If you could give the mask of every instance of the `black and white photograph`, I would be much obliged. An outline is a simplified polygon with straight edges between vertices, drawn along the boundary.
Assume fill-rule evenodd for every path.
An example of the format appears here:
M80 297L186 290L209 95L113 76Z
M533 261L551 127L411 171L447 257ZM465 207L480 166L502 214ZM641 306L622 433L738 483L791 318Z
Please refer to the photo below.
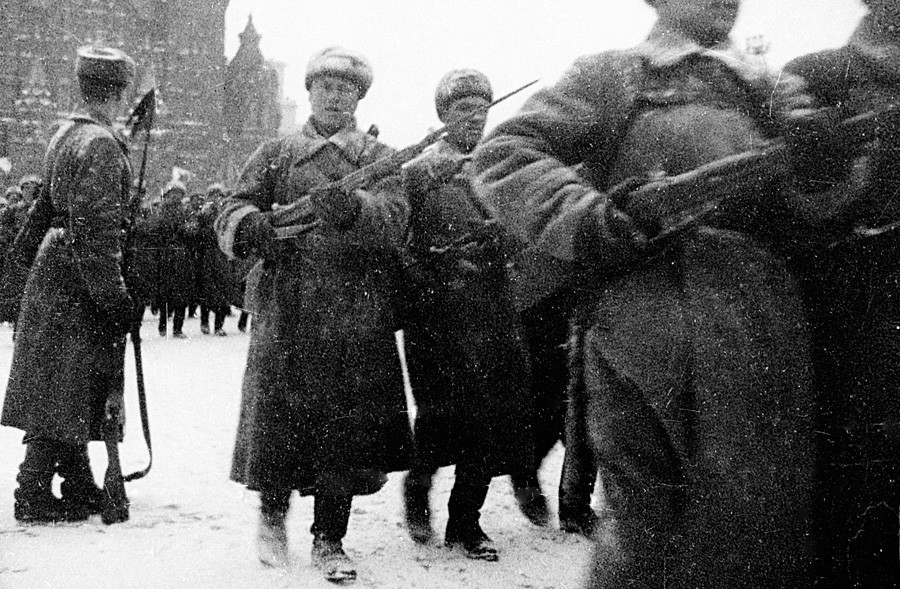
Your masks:
M375 0L0 0L0 589L369 588L400 589L894 589L900 588L900 0Z

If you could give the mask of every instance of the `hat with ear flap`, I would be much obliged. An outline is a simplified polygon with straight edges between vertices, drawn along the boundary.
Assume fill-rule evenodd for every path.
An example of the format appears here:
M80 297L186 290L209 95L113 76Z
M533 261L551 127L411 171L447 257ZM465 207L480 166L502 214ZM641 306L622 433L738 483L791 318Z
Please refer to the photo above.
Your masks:
M472 96L481 96L489 102L493 101L493 93L491 85L486 75L476 69L455 69L444 75L438 84L435 93L435 106L438 116L442 118L445 112L456 99Z
M332 75L348 79L355 83L359 89L359 99L363 98L371 86L373 79L373 70L367 59L360 54L341 47L334 46L323 49L312 56L308 64L305 79L305 86L308 91L314 79L322 75Z

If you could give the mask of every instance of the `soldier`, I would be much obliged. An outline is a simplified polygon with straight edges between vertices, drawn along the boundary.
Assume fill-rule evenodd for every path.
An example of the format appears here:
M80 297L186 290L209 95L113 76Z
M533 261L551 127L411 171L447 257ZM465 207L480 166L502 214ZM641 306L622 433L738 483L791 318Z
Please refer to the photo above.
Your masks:
M631 213L679 206L658 193L658 202L635 202L627 198L636 176L676 175L722 157L751 149L799 124L812 103L796 79L751 69L727 40L739 9L739 0L652 0L659 17L647 40L635 48L580 58L555 85L533 95L516 116L497 127L476 150L474 162L487 195L529 250L538 271L536 279L550 290L557 275L583 296L576 318L566 445L588 442L599 467L610 514L597 531L590 587L803 587L807 573L811 479L813 465L808 336L796 287L783 262L763 245L771 218L781 215L778 185L734 188L738 197L718 213L651 247L647 243L665 220L649 215L633 220ZM594 473L574 486L589 493ZM541 260L552 268L540 273Z
M207 190L207 201L197 215L198 228L196 242L197 246L198 296L200 303L200 323L201 333L210 334L209 317L211 311L214 319L213 332L216 336L226 336L224 322L229 310L231 302L235 301L238 288L232 268L226 256L218 247L213 224L221 206L221 202L225 195L224 187L220 184L212 184Z
M820 587L883 588L900 586L900 396L896 393L900 384L900 269L897 264L900 237L894 227L900 217L900 207L895 198L900 186L896 153L900 146L900 125L891 119L880 121L879 137L854 164L851 153L819 137L816 144L827 144L811 167L818 185L831 186L845 174L849 183L835 186L845 196L823 216L822 229L835 240L835 246L815 250L798 265L806 270L808 295L814 327L818 391L821 407L816 429L820 437L820 457L817 474L819 497L815 533L823 566L818 572ZM897 103L900 94L900 7L894 0L866 0L871 12L863 19L845 47L797 58L784 69L805 78L814 96L845 118Z
M415 435L416 457L404 483L406 516L409 532L416 542L429 542L432 536L429 499L433 476L440 465L456 464L456 480L450 496L445 542L448 546L461 547L469 558L497 561L497 552L478 522L492 476L518 471L533 463L531 423L533 418L528 385L528 367L509 290L499 231L485 232L486 227L497 226L494 212L475 192L469 156L482 135L492 94L490 83L480 71L464 69L451 71L440 80L434 96L438 119L447 124L468 115L466 122L451 127L446 137L404 168L404 184L410 200L410 247L421 279L412 287L411 307L404 325L406 359L416 408Z
M158 330L161 337L166 337L167 331L168 315L172 315L172 337L178 339L186 339L183 328L189 302L195 290L194 283L194 271L191 254L189 247L188 216L182 201L187 192L184 184L178 181L170 181L163 190L159 204L155 209L149 222L157 255L156 298L159 311Z
M353 495L377 492L386 479L383 473L407 468L411 437L394 334L400 247L406 230L408 206L398 174L389 174L368 187L346 193L327 184L394 152L357 128L353 113L372 83L372 69L364 56L335 46L313 55L305 72L312 116L296 134L264 143L248 160L237 186L216 221L220 246L229 256L262 258L247 286L254 319L242 394L242 405L231 478L260 493L261 507L258 537L259 558L273 567L287 562L285 519L292 491L314 496L312 563L331 581L355 580L356 569L343 550ZM272 222L283 206L296 202L321 222L298 239L275 241Z
M45 177L52 180L43 188L25 227L13 245L9 262L27 275L1 424L24 430L25 455L18 474L14 514L18 521L39 523L82 520L102 510L104 493L95 485L87 454L87 442L103 439L104 422L111 421L121 429L124 423L123 404L125 335L134 320L135 306L126 288L122 266L123 248L136 206L130 194L131 176L127 147L111 125L124 106L123 97L136 69L132 60L119 50L88 46L78 50L76 70L85 113L71 116L52 139L45 160ZM55 473L62 475L61 499L55 497L50 486Z

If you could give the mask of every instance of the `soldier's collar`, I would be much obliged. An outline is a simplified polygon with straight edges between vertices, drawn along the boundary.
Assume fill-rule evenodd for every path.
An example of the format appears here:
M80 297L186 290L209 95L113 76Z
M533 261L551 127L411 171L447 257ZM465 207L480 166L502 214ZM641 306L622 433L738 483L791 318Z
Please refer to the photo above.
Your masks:
M367 145L366 138L371 136L364 134L356 128L356 119L352 118L345 127L329 137L325 137L319 133L311 119L304 125L301 132L304 137L310 140L310 154L317 151L327 144L331 144L337 147L352 161L357 161Z
M671 29L657 21L645 41L636 47L636 51L651 68L663 68L675 65L692 56L703 56L717 60L746 80L751 81L766 76L766 71L749 63L745 55L730 43L725 43L710 47L704 47L682 33Z

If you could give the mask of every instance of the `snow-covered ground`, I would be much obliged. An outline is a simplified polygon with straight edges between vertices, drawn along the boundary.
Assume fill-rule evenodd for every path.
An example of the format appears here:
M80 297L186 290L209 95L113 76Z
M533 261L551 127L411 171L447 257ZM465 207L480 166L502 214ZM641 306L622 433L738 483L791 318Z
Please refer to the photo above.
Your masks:
M254 543L258 497L227 478L239 404L239 389L250 335L238 333L233 317L226 321L227 338L200 335L198 319L186 321L187 340L162 339L157 335L154 318L146 314L143 353L154 453L153 469L146 478L127 484L132 516L126 523L106 527L97 516L84 523L53 526L19 526L12 515L16 471L24 451L19 430L0 428L0 589L154 588L299 588L331 587L309 565L312 499L294 497L288 526L292 563L286 570L265 569L256 559ZM345 548L358 565L358 587L400 588L571 589L581 587L591 542L559 532L555 527L535 528L518 512L506 477L494 479L481 522L502 552L498 563L474 562L438 544L421 547L411 542L404 528L399 473L393 473L387 486L375 495L355 498ZM129 351L126 395L129 420L122 449L123 471L130 472L147 464L140 426L132 355ZM446 504L452 482L452 468L441 470L432 495L438 539L446 522ZM558 447L546 462L540 476L554 509L562 455ZM8 325L0 326L0 390L4 390L13 347ZM91 444L90 451L96 479L101 482L106 463L103 444Z

